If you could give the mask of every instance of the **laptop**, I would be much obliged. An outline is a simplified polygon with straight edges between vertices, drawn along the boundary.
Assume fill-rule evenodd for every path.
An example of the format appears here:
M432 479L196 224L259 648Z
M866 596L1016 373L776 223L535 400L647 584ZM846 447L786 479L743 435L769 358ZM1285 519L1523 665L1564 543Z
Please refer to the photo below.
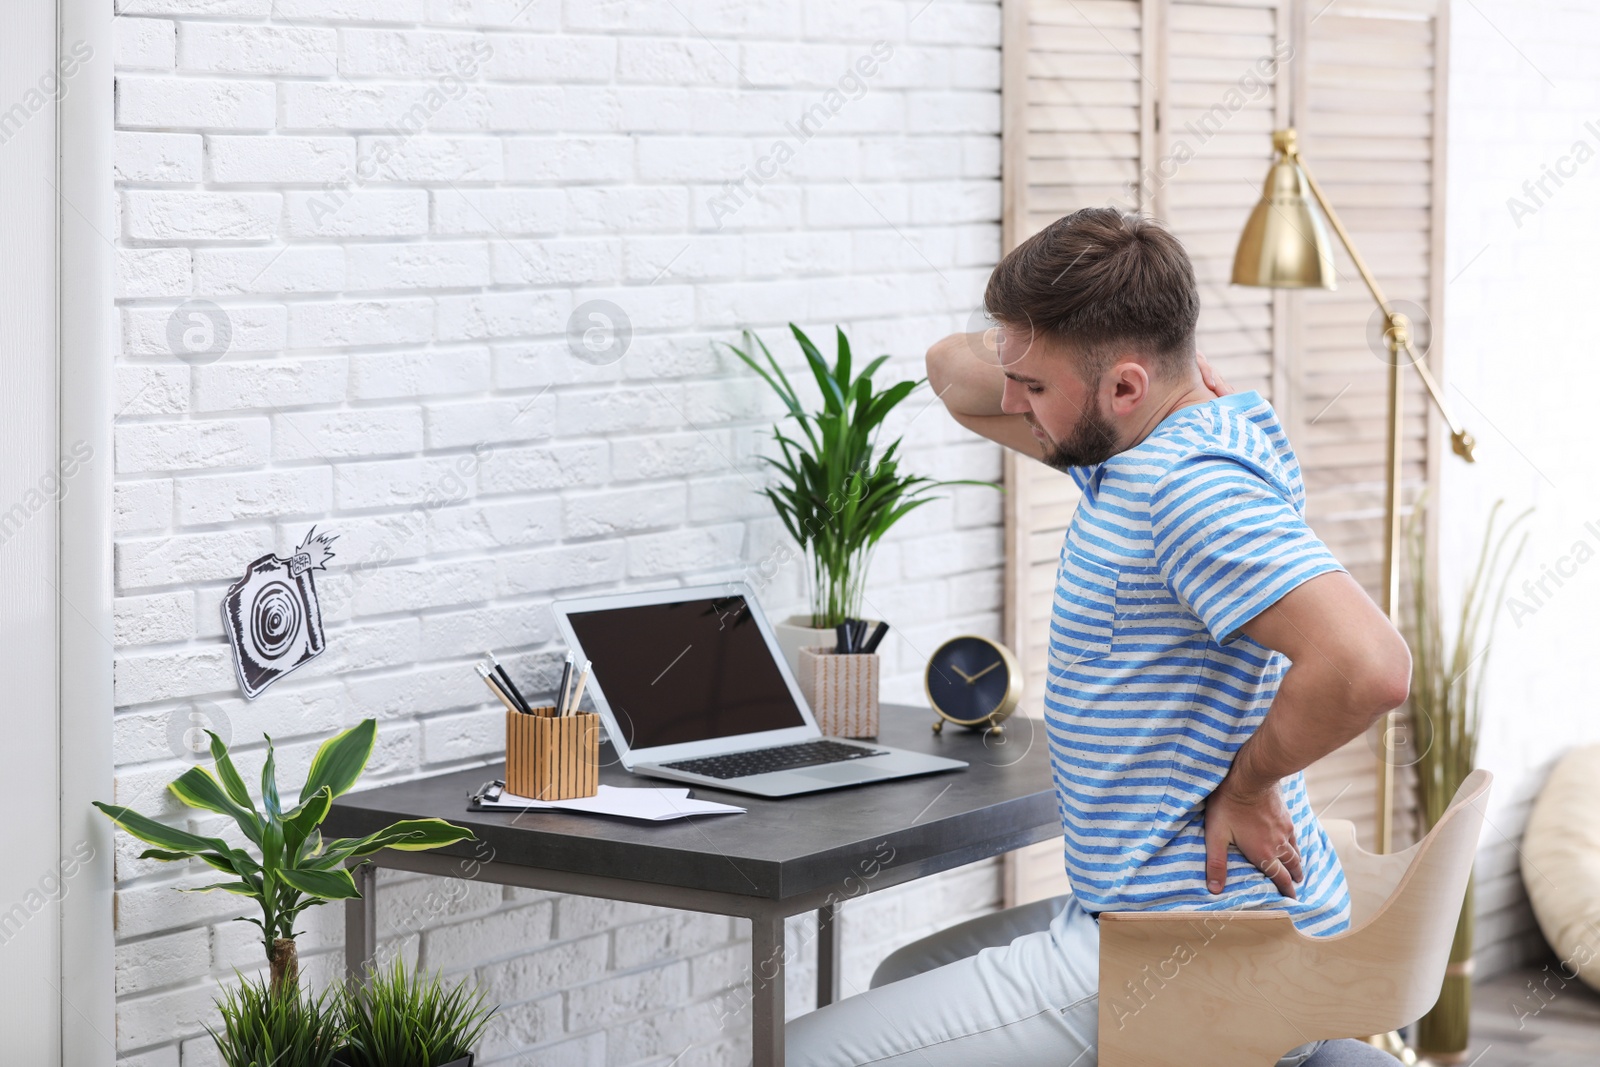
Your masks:
M781 797L963 768L964 761L912 752L870 742L824 737L747 582L564 599L552 605L558 629L575 654L592 662L587 689L624 767L633 773L766 797Z

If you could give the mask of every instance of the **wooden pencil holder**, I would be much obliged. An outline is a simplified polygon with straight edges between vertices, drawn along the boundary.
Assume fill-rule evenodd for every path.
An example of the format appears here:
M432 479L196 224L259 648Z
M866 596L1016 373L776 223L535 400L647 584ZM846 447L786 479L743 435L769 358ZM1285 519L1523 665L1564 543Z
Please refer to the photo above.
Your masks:
M879 728L879 656L875 653L836 653L831 649L818 646L806 646L799 649L799 685L824 735L848 738L876 738Z
M593 796L598 792L598 764L599 716L593 713L580 713L556 717L554 706L533 707L532 714L506 712L506 792L528 798L548 801Z

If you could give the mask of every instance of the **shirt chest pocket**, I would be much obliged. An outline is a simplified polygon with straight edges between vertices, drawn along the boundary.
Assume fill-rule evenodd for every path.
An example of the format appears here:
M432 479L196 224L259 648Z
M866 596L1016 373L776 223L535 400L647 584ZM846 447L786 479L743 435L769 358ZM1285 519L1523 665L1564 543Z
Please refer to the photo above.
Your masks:
M1112 650L1117 618L1118 569L1103 562L1087 558L1069 547L1062 552L1050 620L1050 646L1052 657L1064 666L1109 655Z

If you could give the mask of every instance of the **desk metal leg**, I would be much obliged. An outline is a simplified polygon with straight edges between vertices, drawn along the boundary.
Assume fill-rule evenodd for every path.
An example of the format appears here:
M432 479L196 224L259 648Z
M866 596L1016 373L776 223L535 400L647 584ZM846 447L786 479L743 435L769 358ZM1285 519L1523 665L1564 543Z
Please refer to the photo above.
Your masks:
M785 946L784 916L775 911L752 918L752 995L753 1067L784 1067L784 1014Z
M370 965L376 954L376 867L368 862L353 868L351 873L361 897L345 901L345 953L347 978L362 982Z
M817 995L816 1004L819 1008L833 1003L838 997L841 990L841 935L837 902L828 902L817 910L818 935L817 984Z

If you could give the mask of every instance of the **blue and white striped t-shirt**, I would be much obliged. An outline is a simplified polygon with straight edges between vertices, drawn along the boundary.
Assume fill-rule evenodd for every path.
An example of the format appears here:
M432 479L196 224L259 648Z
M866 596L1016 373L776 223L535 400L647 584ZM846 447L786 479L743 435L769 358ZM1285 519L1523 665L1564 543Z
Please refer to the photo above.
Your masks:
M1336 854L1308 802L1302 772L1280 783L1303 857L1305 877L1292 901L1230 845L1226 890L1214 896L1205 886L1204 802L1229 769L1233 755L1264 719L1287 665L1285 657L1251 640L1238 629L1298 585L1319 574L1344 569L1305 524L1301 469L1272 407L1253 390L1178 409L1143 441L1099 465L1070 471L1083 493L1061 552L1051 618L1045 713L1053 775L1064 829L1067 873L1079 902L1089 911L1283 907L1303 933L1327 936L1349 927L1349 893Z

